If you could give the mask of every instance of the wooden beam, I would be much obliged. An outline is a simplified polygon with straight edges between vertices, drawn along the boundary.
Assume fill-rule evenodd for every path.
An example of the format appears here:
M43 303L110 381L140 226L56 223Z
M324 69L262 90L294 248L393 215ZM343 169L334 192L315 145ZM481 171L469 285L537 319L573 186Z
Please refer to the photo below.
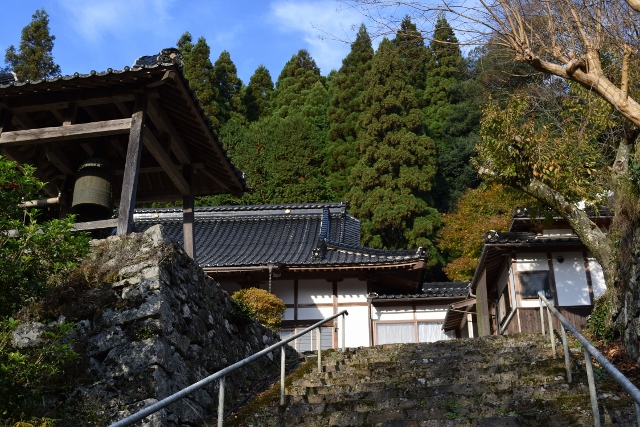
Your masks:
M74 175L75 171L70 167L70 162L66 156L63 151L54 146L48 145L50 146L45 147L48 160L65 175Z
M183 177L189 188L189 193L183 197L183 246L185 251L191 258L195 260L196 250L195 246L194 223L195 223L194 216L194 194L192 184L192 179L193 171L191 166L184 166L183 171Z
M129 87L126 94L113 95L109 95L114 90L94 91L88 92L94 96L87 97L87 92L78 92L77 94L69 93L67 96L67 101L61 101L49 102L50 96L45 95L41 98L35 97L25 97L21 99L12 100L11 110L15 113L24 113L53 110L54 109L58 110L68 108L70 102L76 102L78 106L83 107L93 105L101 105L119 102L129 102L134 99L134 95Z
M65 120L63 114L58 110L54 109L50 111L51 113L61 125L64 125Z
M146 97L143 95L136 95L133 114L131 119L127 119L130 123L130 129L128 146L121 195L118 220L117 225L117 235L123 235L129 234L132 230L133 224L133 213L135 205L143 140L144 134L144 126L146 106Z
M102 120L101 116L98 114L92 106L84 106L83 108L91 118L94 122L98 122Z
M141 167L139 173L142 174L152 173L165 172L164 168L160 166L154 167ZM197 164L190 165L194 172L198 170L204 169L204 164L200 163L195 163ZM118 169L114 171L115 176L123 175L124 170ZM176 168L181 171L186 167L182 165L176 165Z
M77 231L94 230L98 229L111 228L115 228L118 224L118 219L109 219L105 220L77 223L73 224L73 229Z
M25 114L14 114L14 119L17 123L20 126L25 129L32 129L37 127L38 126L35 121Z
M115 105L123 116L126 117L131 116L131 112L129 108L122 102L116 102Z
M153 122L157 129L170 135L171 139L171 149L179 160L181 164L190 164L191 161L189 149L183 140L180 134L175 128L170 120L160 106L156 100L150 100L148 111L149 117Z
M68 126L76 123L77 118L78 104L75 102L71 102L68 106L64 111L63 123L63 126Z
M155 135L148 129L145 130L144 144L168 175L183 196L188 196L190 193L190 186L171 159L169 155L162 147Z
M108 136L127 133L132 128L133 118L126 118L124 119L111 120L92 123L80 124L56 127L52 127L9 132L3 132L0 136L0 144L21 145L36 143L43 143L65 141L101 136Z

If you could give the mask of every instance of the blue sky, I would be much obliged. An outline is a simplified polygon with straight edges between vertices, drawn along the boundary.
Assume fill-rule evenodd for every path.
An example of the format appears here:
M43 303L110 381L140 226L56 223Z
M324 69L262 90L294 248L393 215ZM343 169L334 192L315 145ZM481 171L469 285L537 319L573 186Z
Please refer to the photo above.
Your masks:
M213 63L224 49L229 51L240 77L246 84L257 67L262 63L268 68L275 82L285 63L300 49L308 49L325 76L332 69L338 69L349 50L348 40L352 40L358 26L366 19L358 12L332 0L66 0L7 0L2 8L3 23L0 27L0 66L3 62L5 49L11 44L19 46L21 29L30 22L32 14L42 7L49 13L51 34L56 36L53 55L65 75L77 72L104 71L108 68L119 69L132 64L137 57L157 53L163 48L175 46L177 39L188 30L195 39L203 35L211 48L211 58Z

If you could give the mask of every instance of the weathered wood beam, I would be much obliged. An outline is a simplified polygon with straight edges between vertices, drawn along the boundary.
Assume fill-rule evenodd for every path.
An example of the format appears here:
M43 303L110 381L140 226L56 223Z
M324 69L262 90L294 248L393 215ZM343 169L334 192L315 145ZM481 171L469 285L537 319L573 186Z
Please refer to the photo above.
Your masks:
M75 102L81 107L93 105L101 105L119 102L130 102L135 98L130 88L126 89L126 93L113 95L113 89L109 90L97 91L93 90L89 92L89 97L86 92L70 93L66 94L67 101L51 101L51 95L36 96L13 99L11 105L11 111L18 113L25 113L52 110L54 109L59 110L68 108L70 103Z
M109 219L105 220L77 223L73 224L73 229L77 231L81 231L101 229L108 228L113 228L117 227L118 223L118 219Z
M75 171L71 168L70 163L67 157L63 151L54 146L49 145L45 148L47 157L50 162L59 170L65 175L74 175Z
M115 102L115 105L123 116L126 117L132 116L131 115L131 110L122 102Z
M3 132L0 136L0 144L17 145L24 145L26 144L65 141L100 136L108 136L127 133L132 128L133 118L126 118L124 119L110 120L101 122L80 124L56 127L52 127L8 132Z
M130 123L130 129L128 146L120 202L119 213L117 225L117 235L123 235L129 234L132 230L133 224L133 213L135 205L143 140L144 134L144 124L146 113L146 95L136 95L133 113L131 119L127 119Z
M182 165L191 163L190 153L186 144L183 140L179 132L175 128L173 124L156 100L149 100L148 114L157 129L170 135L171 139L171 149Z
M49 182L50 178L42 172L40 170L36 169L33 175L42 182L46 183L42 190L47 196L52 197L57 197L59 192L57 187L53 184ZM28 160L17 148L11 147L2 147L2 154L9 159L20 164L31 164Z
M151 153L171 179L183 196L187 196L190 192L190 186L171 159L169 155L162 147L155 135L147 128L145 132L144 142L145 146Z
M165 172L164 168L160 166L155 167L140 167L140 174L155 173L161 172ZM194 171L204 169L204 164L200 163L195 163L197 164L190 165ZM124 170L118 169L114 171L115 176L123 175ZM184 165L176 165L177 169L182 171L184 169Z
M58 110L54 109L52 111L51 109L51 114L57 119L60 124L64 125L64 118L63 114Z
M195 242L194 226L195 222L194 213L194 194L192 184L192 179L193 171L191 166L186 165L183 169L183 176L189 187L189 193L183 197L183 246L185 251L191 258L195 260L196 251Z

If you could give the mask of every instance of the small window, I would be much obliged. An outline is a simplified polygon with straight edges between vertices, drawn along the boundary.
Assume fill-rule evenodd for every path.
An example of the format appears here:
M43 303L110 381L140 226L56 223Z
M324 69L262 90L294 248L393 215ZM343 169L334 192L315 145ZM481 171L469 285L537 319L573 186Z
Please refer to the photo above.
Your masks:
M551 298L549 275L548 271L540 271L536 272L520 272L519 275L522 288L522 298L538 298L538 292L541 291L546 298Z

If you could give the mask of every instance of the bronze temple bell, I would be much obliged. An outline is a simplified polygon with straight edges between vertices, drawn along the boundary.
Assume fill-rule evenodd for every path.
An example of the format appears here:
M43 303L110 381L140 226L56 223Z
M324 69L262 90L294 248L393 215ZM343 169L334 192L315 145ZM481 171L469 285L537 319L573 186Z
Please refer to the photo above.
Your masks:
M89 221L103 220L111 217L113 213L112 192L112 186L114 178L114 172L112 166L107 160L97 157L93 157L85 161L78 169L74 188L72 204L72 212L78 216L80 220Z

